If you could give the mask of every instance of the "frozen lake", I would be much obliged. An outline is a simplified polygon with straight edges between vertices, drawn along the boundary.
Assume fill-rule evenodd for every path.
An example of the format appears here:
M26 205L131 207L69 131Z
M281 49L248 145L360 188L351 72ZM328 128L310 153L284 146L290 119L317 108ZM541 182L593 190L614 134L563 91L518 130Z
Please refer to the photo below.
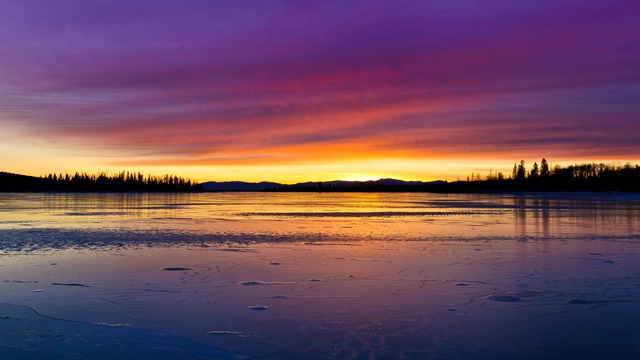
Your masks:
M530 194L456 195L422 194L205 193L201 194L0 194L0 359L137 358L174 359L545 359L569 358L640 359L640 198L636 195L598 194Z

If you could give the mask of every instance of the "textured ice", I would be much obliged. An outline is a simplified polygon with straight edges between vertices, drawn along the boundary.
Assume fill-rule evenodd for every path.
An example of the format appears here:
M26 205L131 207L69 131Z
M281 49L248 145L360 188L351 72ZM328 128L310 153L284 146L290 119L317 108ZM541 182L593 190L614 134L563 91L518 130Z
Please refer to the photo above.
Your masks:
M80 287L89 287L89 286L84 284L78 283L63 283L53 282L52 285L63 286Z
M131 325L132 324L118 323L94 323L95 325L111 327L130 327Z
M95 324L44 315L26 306L6 303L0 303L0 358L15 360L51 359L55 360L72 359L191 359L195 360L216 359L243 359L247 357L217 347L193 341L177 336L157 331L133 328L124 324L111 324L103 323Z
M291 282L273 281L257 281L253 280L255 281L242 281L241 280L240 285L247 286L261 286L276 285L280 285L295 284L295 282Z
M493 294L487 296L487 299L495 301L504 302L516 302L522 300L519 296L503 294Z
M325 359L329 358L380 359L449 359L638 358L640 333L640 270L640 201L615 195L529 194L459 195L411 194L130 194L124 197L117 194L0 194L4 206L0 214L0 293L5 301L20 305L0 305L0 359L134 358L183 359Z
M222 330L211 330L206 332L209 335L242 335L242 332L238 331Z

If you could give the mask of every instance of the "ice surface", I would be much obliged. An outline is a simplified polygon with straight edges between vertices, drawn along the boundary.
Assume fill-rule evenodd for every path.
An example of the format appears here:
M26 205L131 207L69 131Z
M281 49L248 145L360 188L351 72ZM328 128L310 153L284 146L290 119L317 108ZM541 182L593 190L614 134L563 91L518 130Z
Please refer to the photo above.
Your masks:
M162 270L167 271L184 271L193 270L192 268L188 267L163 267Z
M634 197L583 194L515 195L343 194L267 194L105 195L0 194L0 293L5 304L0 305L0 359L132 358L187 359L221 358L284 359L370 358L383 359L449 359L640 358L640 202Z
M0 358L16 360L49 359L175 359L183 358L190 359L243 359L247 357L232 352L165 333L156 331L132 328L126 324L88 323L43 315L28 306L5 303L0 303Z

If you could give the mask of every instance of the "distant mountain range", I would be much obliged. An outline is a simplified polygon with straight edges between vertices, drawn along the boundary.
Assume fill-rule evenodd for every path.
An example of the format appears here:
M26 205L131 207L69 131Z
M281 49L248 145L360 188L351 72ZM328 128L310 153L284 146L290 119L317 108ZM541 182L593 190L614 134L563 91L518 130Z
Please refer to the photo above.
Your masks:
M201 183L202 189L205 191L264 191L264 190L276 188L284 186L283 184L272 182L262 182L256 183L237 181L220 182L212 181Z
M364 190L386 188L394 189L395 188L424 187L443 184L446 181L421 182L423 181L406 181L394 179L380 179L373 181L347 181L341 180L318 182L305 182L293 184L284 184L272 182L262 182L256 183L236 181L222 182L217 182L213 181L201 183L203 191L271 191L291 191L338 190Z

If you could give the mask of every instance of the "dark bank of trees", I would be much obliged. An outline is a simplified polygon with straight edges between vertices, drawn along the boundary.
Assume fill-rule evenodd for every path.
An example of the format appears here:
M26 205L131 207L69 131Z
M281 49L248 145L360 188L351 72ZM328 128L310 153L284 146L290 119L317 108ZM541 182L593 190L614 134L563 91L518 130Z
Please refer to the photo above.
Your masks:
M529 169L524 160L515 164L511 174L506 175L502 173L490 171L487 175L473 173L464 181L447 182L439 181L429 183L419 182L405 182L397 180L389 181L384 180L361 182L340 182L337 187L335 182L306 183L302 185L288 185L266 190L268 191L289 192L413 192L458 193L524 192L640 192L640 166L628 164L622 165L598 163L577 164L564 167L558 166L551 167L546 159L542 159L539 165L536 161Z
M565 167L552 166L543 158L539 164L535 163L529 168L524 160L514 164L512 173L507 176L503 173L490 171L488 175L472 174L464 181L453 182L439 181L429 183L419 182L408 182L390 179L364 182L329 182L307 183L270 188L265 191L316 192L426 192L449 193L494 192L521 192L581 191L602 192L608 191L631 192L640 192L640 165L592 163L570 165ZM0 192L199 192L203 190L201 185L184 178L170 175L159 176L143 175L139 173L121 172L115 175L78 173L72 174L52 174L42 177L36 177L0 172Z
M106 173L92 174L83 173L67 174L52 174L42 177L35 177L1 172L0 177L0 191L7 192L13 191L18 192L195 192L202 191L201 185L193 182L189 179L171 175L157 176L126 172L110 175Z
M472 174L466 183L458 186L460 191L538 191L546 192L553 191L583 191L600 192L609 191L632 192L640 192L640 165L633 165L629 163L623 165L599 163L589 163L570 165L565 167L557 166L551 168L547 160L543 158L540 163L534 163L529 170L523 160L515 164L511 175L507 177L500 173L481 176Z

